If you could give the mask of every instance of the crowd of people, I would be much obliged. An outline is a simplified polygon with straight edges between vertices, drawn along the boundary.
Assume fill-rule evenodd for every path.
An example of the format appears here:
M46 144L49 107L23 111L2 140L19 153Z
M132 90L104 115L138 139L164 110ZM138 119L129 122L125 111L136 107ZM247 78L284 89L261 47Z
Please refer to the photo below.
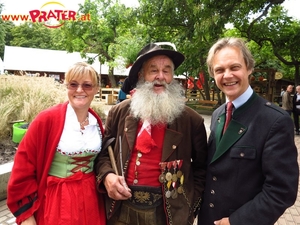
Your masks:
M298 190L299 169L297 159L297 150L294 140L294 127L291 112L300 111L300 86L296 86L297 94L291 97L292 90L283 94L285 100L282 108L257 95L250 86L249 77L253 71L255 63L251 53L242 39L232 37L219 39L209 50L207 58L208 71L218 87L226 96L226 101L212 113L209 138L207 134L203 117L185 104L182 87L174 78L175 70L184 62L185 57L182 53L151 43L142 48L131 68L128 76L123 85L119 103L112 107L108 113L104 128L99 117L90 107L91 101L99 88L98 73L87 63L76 63L66 72L65 83L68 96L68 101L41 112L33 121L18 148L9 182L7 203L9 208L16 218L17 224L28 225L46 225L50 224L79 225L97 224L102 225L192 225L198 217L198 225L273 225L289 206L294 205ZM299 124L297 130L299 135Z
M282 91L282 108L291 116L293 113L293 116L295 132L296 135L299 135L300 129L299 131L299 126L300 106L300 85L297 85L294 91L294 85L288 85L286 89Z

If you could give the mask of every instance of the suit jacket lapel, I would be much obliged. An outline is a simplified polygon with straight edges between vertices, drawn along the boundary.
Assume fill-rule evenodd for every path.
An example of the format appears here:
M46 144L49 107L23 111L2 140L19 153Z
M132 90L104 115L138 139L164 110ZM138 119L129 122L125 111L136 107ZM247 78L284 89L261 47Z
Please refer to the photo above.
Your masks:
M137 133L138 123L139 121L133 117L129 116L125 118L125 126L124 126L126 138L130 151L132 151L132 150L134 146Z
M246 133L247 127L237 121L233 119L232 119L226 131L219 141L219 142L216 143L216 151L212 159L211 163L218 159L221 156L227 151L229 150L231 146L235 143ZM221 128L217 128L217 130L219 129Z
M247 102L236 110L234 111L232 119L224 135L222 135L222 131L225 121L225 106L223 106L224 108L221 112L221 113L218 119L215 135L216 137L216 150L213 157L211 161L211 163L215 161L227 151L232 147L232 145L238 141L246 132L247 130L247 126L241 123L234 119L241 117L242 116L244 111L248 109L255 101L258 97L258 96L254 91L253 93Z
M166 161L171 154L177 149L177 147L182 140L183 136L183 134L167 128L165 132L165 136L164 140L162 157L162 161Z
M220 115L217 120L216 133L215 131L216 139L216 145L218 146L221 140L222 136L223 129L225 122L226 118L226 114L224 113Z

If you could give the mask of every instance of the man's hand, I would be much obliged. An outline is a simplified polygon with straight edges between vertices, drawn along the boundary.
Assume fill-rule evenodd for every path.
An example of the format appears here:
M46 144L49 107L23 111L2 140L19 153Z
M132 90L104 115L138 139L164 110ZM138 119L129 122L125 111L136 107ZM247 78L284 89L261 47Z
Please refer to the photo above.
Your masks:
M124 179L124 177L120 176L117 175L113 173L109 173L105 178L104 180L104 184L105 186L109 197L115 200L125 200L131 197L131 191L128 187Z
M214 223L216 225L230 225L229 218L227 217L225 218L220 219L222 220L214 221Z
M28 218L21 223L21 225L37 225L36 221L34 217L35 216L32 216Z

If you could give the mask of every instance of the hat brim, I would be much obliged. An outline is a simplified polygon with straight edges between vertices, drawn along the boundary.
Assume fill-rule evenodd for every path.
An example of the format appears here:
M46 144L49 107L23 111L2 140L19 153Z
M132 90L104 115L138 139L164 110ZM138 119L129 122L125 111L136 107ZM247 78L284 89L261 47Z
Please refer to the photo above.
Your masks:
M185 58L184 55L179 52L171 50L165 49L159 49L140 56L134 63L131 68L129 74L128 78L132 89L135 88L136 84L138 80L138 74L144 62L153 57L159 55L165 55L167 56L173 61L174 65L174 70L178 68L181 65Z

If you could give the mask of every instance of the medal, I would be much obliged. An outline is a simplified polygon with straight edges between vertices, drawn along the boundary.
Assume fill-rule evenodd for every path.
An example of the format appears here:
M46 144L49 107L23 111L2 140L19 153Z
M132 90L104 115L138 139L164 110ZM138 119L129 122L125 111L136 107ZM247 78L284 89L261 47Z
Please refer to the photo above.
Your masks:
M166 179L167 181L171 181L172 179L172 174L169 172L167 172L166 175Z
M171 192L168 190L165 195L168 199L169 198L171 197Z
M184 193L183 192L183 188L184 187L180 186L177 188L177 192L180 194Z
M182 166L183 162L183 160L177 160L178 169L177 173L177 177L180 178L181 178L181 177L183 174L181 170L180 170Z
M178 193L181 194L183 193L184 189L183 189L184 175L182 175L180 179L180 185L177 190Z
M159 178L159 182L162 183L164 183L165 179L165 175L164 174L160 174Z
M177 178L180 178L182 175L182 171L178 170L176 176L177 174Z
M172 179L172 173L170 171L172 164L172 162L167 162L168 173L167 171L166 175L166 179L167 181L171 181Z
M173 161L173 164L174 172L172 176L172 181L175 182L177 181L177 176L176 172L177 166L177 161L175 161L177 160Z
M171 179L172 179L173 182L176 182L178 178L177 175L178 174L173 174Z
M159 163L161 170L161 174L159 176L159 181L160 183L164 183L166 179L164 172L166 168L167 163L165 162L161 162Z
M167 187L168 189L165 194L166 197L169 198L171 197L171 193L170 188L172 183L170 180L167 184Z

